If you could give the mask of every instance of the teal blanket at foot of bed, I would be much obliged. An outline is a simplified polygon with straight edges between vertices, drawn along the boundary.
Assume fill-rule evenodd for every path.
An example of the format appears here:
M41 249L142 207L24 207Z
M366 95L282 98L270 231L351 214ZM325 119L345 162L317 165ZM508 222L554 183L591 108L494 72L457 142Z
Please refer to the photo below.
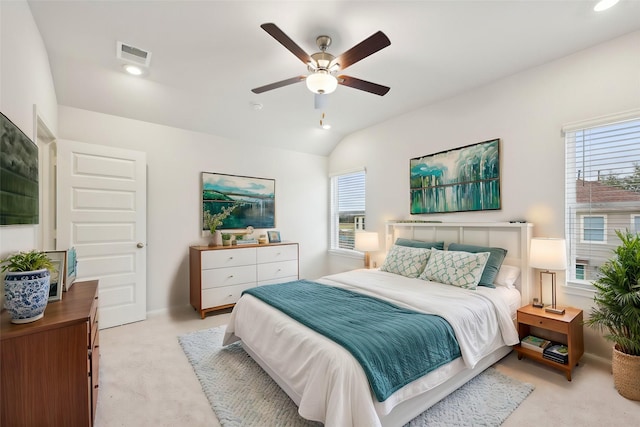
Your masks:
M461 356L460 350L449 322L438 316L425 314L402 308L385 301L350 291L303 280L279 284L262 286L243 291L274 307L313 330L326 336L347 349L363 367L376 398L382 402L398 389L433 370Z

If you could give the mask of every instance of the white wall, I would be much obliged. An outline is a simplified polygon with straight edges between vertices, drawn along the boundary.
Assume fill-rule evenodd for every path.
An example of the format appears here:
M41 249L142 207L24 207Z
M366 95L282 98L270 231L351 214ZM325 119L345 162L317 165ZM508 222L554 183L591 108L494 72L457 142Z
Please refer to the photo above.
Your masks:
M207 237L203 237L199 227L201 219L201 172L213 172L276 179L276 227L281 233L282 239L300 243L300 278L316 278L326 273L327 200L328 182L326 157L310 155L290 151L238 144L223 138L59 105L59 138L124 148L146 152L148 165L147 184L147 306L149 311L187 305L189 293L188 250L189 245L209 243Z
M29 137L34 141L34 105L49 129L55 133L57 128L57 101L47 54L41 37L27 3L23 1L0 1L0 110ZM38 225L0 226L0 258L20 250L29 250L40 247Z
M640 106L640 31L628 35L418 110L349 136L340 143L330 156L330 173L364 165L367 169L367 221L380 233L384 232L383 222L390 219L430 219L446 221L504 221L514 219L525 219L535 224L534 236L564 237L564 142L560 132L563 124L633 109ZM409 211L409 159L494 138L501 138L501 184L502 210L496 211L410 216ZM587 315L592 301L592 295L582 296L569 295L562 286L558 302L584 308ZM585 327L588 351L610 357L610 346ZM353 260L349 266L343 261L338 268L332 258L331 270L359 267L361 262ZM376 253L374 257L380 263L385 253Z

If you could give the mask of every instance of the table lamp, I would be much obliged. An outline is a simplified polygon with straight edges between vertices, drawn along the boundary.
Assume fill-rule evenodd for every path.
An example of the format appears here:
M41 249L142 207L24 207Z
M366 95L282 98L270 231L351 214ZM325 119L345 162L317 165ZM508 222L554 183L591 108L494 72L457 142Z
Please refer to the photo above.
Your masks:
M540 301L537 307L544 307L542 299L542 292L543 274L547 274L551 275L552 287L552 303L550 307L545 307L546 311L558 314L564 314L565 310L561 308L556 308L556 274L554 270L558 271L565 270L567 266L566 245L564 239L554 238L531 238L530 253L529 263L530 267L545 270L540 272Z
M364 258L365 268L370 268L370 258L369 251L377 251L379 248L379 237L377 232L371 232L361 231L355 233L355 240L354 249L358 251L364 252Z

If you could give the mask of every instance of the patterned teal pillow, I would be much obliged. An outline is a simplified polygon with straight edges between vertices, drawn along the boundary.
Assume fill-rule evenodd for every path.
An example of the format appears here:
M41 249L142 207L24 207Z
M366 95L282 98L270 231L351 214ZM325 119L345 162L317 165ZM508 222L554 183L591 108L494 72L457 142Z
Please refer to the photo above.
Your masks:
M419 278L460 287L467 289L476 289L481 277L486 263L489 257L489 252L473 253L454 251L443 251L431 249L431 254L424 270Z
M413 278L418 277L425 267L427 263L431 250L420 248L416 248L393 245L388 253L380 270Z

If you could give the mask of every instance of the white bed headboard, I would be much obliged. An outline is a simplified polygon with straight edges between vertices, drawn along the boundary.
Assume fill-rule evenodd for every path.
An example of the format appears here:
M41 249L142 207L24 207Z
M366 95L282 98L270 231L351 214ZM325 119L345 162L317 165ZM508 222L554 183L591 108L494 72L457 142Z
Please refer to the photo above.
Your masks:
M532 235L533 223L513 223L505 222L485 223L481 222L475 223L452 222L448 223L409 221L388 221L386 225L385 241L387 252L398 237L416 240L429 241L445 241L445 249L452 243L460 243L483 246L500 247L508 250L503 264L518 266L521 270L520 278L516 284L521 293L523 303L530 303L534 294L533 272L529 265L529 248Z

